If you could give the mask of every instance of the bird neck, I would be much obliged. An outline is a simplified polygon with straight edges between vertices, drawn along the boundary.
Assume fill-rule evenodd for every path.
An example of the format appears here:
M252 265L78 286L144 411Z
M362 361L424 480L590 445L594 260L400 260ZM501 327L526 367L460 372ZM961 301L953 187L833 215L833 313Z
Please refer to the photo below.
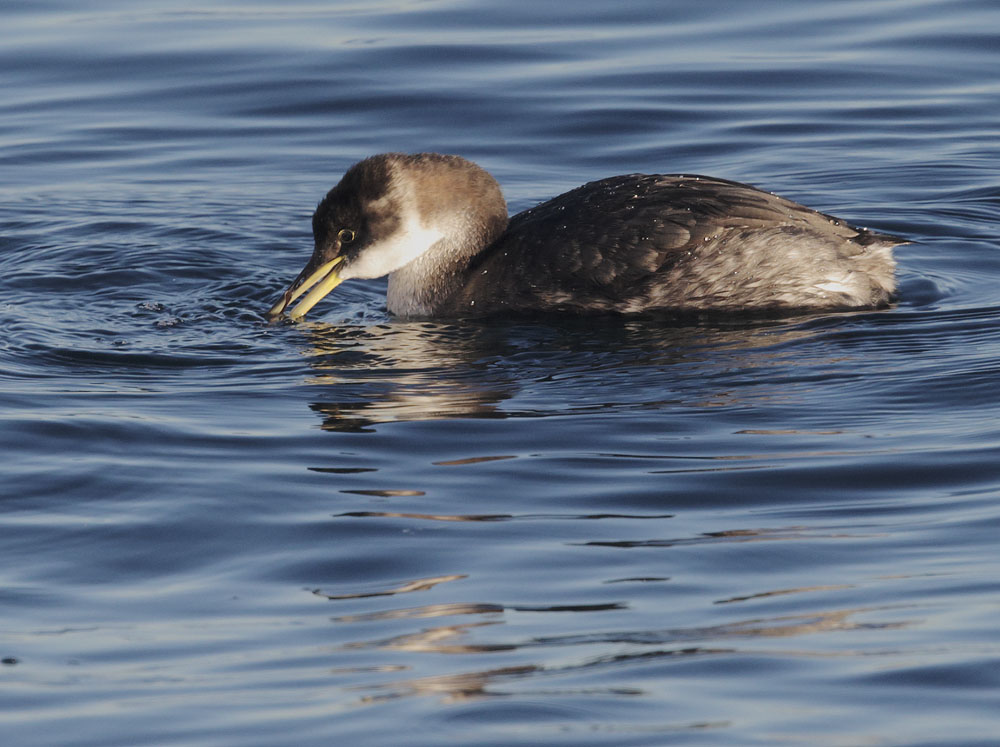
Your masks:
M500 187L490 174L473 163L457 157L421 154L399 157L394 174L396 184L422 225L441 237L427 250L390 274L387 298L388 310L398 316L428 316L440 310L467 281L470 262L503 234L507 224L507 209Z
M388 275L387 308L391 314L401 317L417 317L432 316L439 312L447 303L467 282L470 264L475 256L485 249L490 242L481 239L473 241L456 239L450 236L440 239L430 250Z

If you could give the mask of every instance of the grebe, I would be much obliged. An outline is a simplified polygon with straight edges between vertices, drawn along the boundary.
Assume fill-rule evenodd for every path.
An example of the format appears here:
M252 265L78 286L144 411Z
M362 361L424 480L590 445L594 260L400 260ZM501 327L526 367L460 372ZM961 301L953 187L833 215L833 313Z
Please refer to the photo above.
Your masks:
M488 172L462 157L427 153L410 155L393 153L373 156L353 165L320 203L312 218L315 247L310 261L267 314L276 318L299 296L307 294L289 313L300 318L344 279L388 276L387 309L400 317L457 317L511 312L556 311L581 313L710 312L726 313L871 308L889 305L895 291L893 248L906 239L857 227L752 186L705 176L629 174L591 182L509 218L499 185Z

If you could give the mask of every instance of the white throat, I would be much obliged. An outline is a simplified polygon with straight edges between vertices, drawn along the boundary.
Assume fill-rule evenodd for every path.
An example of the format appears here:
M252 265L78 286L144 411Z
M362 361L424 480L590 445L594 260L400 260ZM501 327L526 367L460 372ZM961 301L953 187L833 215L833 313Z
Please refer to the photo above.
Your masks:
M412 202L406 201L407 206L400 216L400 222L398 230L379 242L368 246L339 273L344 280L354 278L375 278L387 275L407 265L423 255L444 237L443 232L435 226L424 225ZM378 210L380 206L374 204L371 209Z

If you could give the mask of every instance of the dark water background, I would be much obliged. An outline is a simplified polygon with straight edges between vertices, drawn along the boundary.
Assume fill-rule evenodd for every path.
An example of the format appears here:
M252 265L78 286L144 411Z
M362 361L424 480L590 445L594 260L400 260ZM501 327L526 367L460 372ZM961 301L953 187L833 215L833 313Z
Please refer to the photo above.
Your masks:
M13 2L0 7L0 651L0 731L4 745L347 745L996 744L1000 739L1000 7L992 0L865 0L854 2L312 2ZM628 171L705 173L753 183L858 223L913 238L899 253L902 300L895 309L754 323L673 327L641 320L427 323L394 321L384 313L384 281L349 282L301 324L265 325L261 315L309 255L311 209L352 161L385 150L460 152L491 170L515 211L591 179Z

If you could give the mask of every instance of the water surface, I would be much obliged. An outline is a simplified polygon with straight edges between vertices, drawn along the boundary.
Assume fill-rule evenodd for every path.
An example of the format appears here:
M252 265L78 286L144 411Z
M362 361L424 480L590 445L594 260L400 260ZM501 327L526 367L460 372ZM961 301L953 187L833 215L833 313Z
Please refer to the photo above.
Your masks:
M0 319L0 558L0 722L6 744L30 745L343 743L360 745L993 744L1000 729L1000 580L996 538L1000 523L1000 282L997 10L993 2L661 3L492 4L478 1L205 4L97 2L8 3L0 13ZM351 281L300 323L265 324L262 314L307 259L313 206L354 160L386 150L458 152L492 171L516 211L591 179L630 171L706 173L752 183L852 221L914 240L899 250L901 303L884 311L680 325L637 319L398 322L384 312L384 281Z

